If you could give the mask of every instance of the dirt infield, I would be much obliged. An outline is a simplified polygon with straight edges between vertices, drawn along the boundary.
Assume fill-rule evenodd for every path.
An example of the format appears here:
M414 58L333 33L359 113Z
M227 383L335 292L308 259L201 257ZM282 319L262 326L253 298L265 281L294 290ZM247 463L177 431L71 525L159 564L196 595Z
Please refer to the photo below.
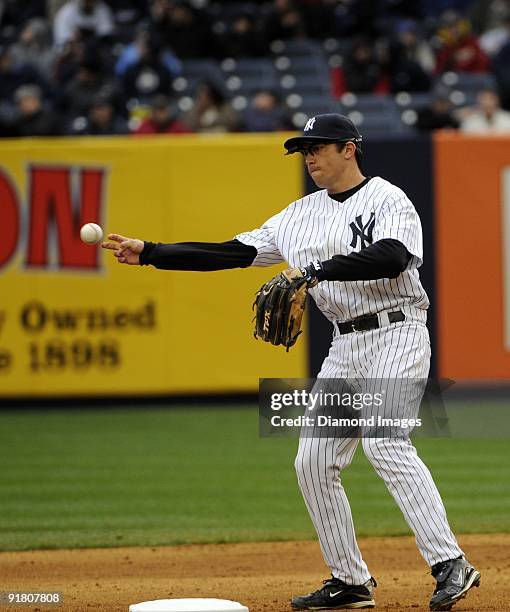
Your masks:
M188 597L214 597L237 600L248 606L251 612L277 612L289 610L288 602L291 595L300 594L316 588L327 575L317 542L285 542L140 548L94 549L0 553L0 591L61 591L65 602L61 607L26 606L1 608L11 611L62 610L73 612L96 610L112 612L128 611L129 604L152 599ZM377 609L382 610L426 610L434 582L426 565L417 552L412 537L360 539L360 544L366 560L379 584L376 593ZM467 598L456 605L454 611L510 610L508 579L510 567L510 534L496 535L472 535L460 537L460 542L470 559L482 573L481 589L472 589Z

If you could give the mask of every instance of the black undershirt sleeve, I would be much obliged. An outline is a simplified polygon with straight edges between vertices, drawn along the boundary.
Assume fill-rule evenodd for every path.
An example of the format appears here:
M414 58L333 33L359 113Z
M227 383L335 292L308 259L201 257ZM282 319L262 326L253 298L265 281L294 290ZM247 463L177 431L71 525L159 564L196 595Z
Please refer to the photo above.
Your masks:
M257 248L244 244L235 239L221 243L191 242L168 244L146 242L140 257L140 265L152 265L156 268L170 270L207 271L247 267L251 265L257 254Z
M234 239L223 243L188 242L169 244L146 242L140 257L140 265L152 265L158 269L197 271L211 271L236 268L245 268L252 264L257 254L256 248ZM357 252L346 255L334 255L331 259L321 262L322 270L313 269L313 274L321 281L341 281L374 280L381 278L395 278L406 269L411 256L403 244L395 239L383 239Z
M382 239L365 248L347 255L334 255L331 259L321 262L322 266L321 271L313 268L313 272L319 281L341 281L374 280L382 278L395 278L405 270L412 256L400 241L393 239Z

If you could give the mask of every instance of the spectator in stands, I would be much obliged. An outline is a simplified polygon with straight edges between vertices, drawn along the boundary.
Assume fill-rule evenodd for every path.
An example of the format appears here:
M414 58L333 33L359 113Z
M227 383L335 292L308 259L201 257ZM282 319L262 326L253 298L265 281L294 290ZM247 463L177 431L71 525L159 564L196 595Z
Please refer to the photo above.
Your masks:
M93 55L83 59L80 64L77 72L65 87L59 105L61 109L72 119L78 116L86 116L91 105L95 99L100 94L114 97L117 91L116 85L108 75L103 72L101 63L97 57Z
M170 47L175 54L181 59L197 58L210 56L211 42L209 25L202 12L182 2L171 2L167 0L153 0L151 6L151 36L157 40L164 47Z
M184 124L191 130L195 132L226 132L235 131L238 126L238 119L237 115L225 98L219 87L210 82L204 82L198 86L195 96L194 104L192 109L183 115L182 119Z
M69 0L45 0L47 16L48 20L53 24L55 16L60 8Z
M457 129L459 126L459 121L455 113L454 106L450 100L447 92L438 92L433 97L430 104L418 110L416 126L420 131L428 132L438 129Z
M424 10L426 3L422 1L418 2L415 0L390 0L382 3L379 9L382 13L383 17L388 18L392 20L397 19L422 20L425 16Z
M112 12L115 26L115 39L124 44L131 42L137 26L140 22L148 18L149 14L148 7L148 2L145 0L107 0L109 6Z
M312 0L299 1L299 7L306 30L307 37L314 39L323 40L327 38L336 38L338 33L335 27L335 10L340 4L327 0L324 2L316 2ZM341 34L337 38L342 38Z
M12 127L13 135L18 137L39 136L54 136L60 133L59 121L52 110L44 108L42 90L36 85L22 85L15 93L15 98L18 114L16 119Z
M510 12L510 0L477 0L472 2L467 14L472 24L473 31L479 36L488 31L499 28Z
M135 36L135 40L125 46L122 51L115 65L115 75L122 78L128 69L139 61L147 45L150 41L151 33L149 28L144 24L138 28ZM167 48L163 48L160 55L161 60L173 77L179 75L182 70L182 62Z
M510 133L510 113L501 109L499 96L495 91L488 89L484 89L478 93L477 100L478 106L463 119L461 125L461 130L466 133L476 133L480 134L497 133Z
M407 19L398 21L395 26L396 43L407 58L417 63L425 73L430 74L434 72L436 61L430 43L424 39L418 23L415 20Z
M480 44L485 53L491 57L495 57L510 39L510 11L505 19L496 27L484 33L480 38Z
M446 9L453 9L463 14L465 14L469 7L473 2L473 0L423 0L419 3L422 7L424 16L438 18ZM412 2L417 0L408 0Z
M47 18L47 0L32 0L28 1L14 0L2 0L0 3L0 20L3 33L8 35L9 41L18 34L28 21L35 18Z
M70 130L70 135L108 136L109 135L121 135L129 133L125 120L116 114L114 105L108 97L99 94L93 101L89 109L87 117L79 117L74 120Z
M360 93L371 93L375 92L382 79L382 73L380 65L376 59L373 45L367 40L359 39L354 42L351 52L346 59L344 69L344 73L347 90L351 92Z
M469 21L460 17L455 11L447 11L442 15L440 28L438 32L438 38L442 43L437 56L436 73L441 74L448 71L461 72L481 73L489 71L490 63L489 59L480 47L478 40L471 32Z
M14 63L18 65L29 65L40 73L47 80L52 79L52 73L56 55L55 51L52 47L50 34L48 23L44 20L40 18L35 18L28 21L19 34L18 41L11 48L11 53Z
M502 106L507 109L510 109L510 43L510 39L500 50L493 60L493 72L495 74L501 96Z
M430 48L424 41L420 41L417 30L417 24L410 20L400 22L397 26L395 40L389 45L388 71L390 82L390 91L395 94L401 91L414 92L429 91L431 84L431 80L429 74L433 71L434 59Z
M364 37L373 40L380 34L381 10L381 3L373 0L343 0L337 3L334 14L334 30L335 36L339 38Z
M274 91L266 90L261 90L255 94L249 108L244 112L242 120L242 129L249 132L269 132L285 130L293 130L294 126L287 110L282 104L278 96Z
M141 123L134 133L138 135L165 134L181 134L192 132L178 118L172 107L171 101L169 97L162 95L158 95L152 100L150 116Z
M136 99L140 101L148 101L157 94L167 94L172 91L172 80L174 76L163 59L161 47L157 41L145 38L140 40L138 48L139 52L139 58L125 72L123 78L123 88L126 99Z
M0 99L11 103L15 92L19 87L25 84L33 84L38 85L45 94L49 95L49 88L47 83L40 74L34 67L27 64L20 64L15 61L10 47L6 46L0 46L0 81L1 85L0 94Z
M306 35L306 27L301 13L292 0L275 0L272 9L267 16L263 28L269 41L280 40L285 40L303 37Z
M98 38L108 37L113 33L114 25L112 14L107 4L101 0L70 0L61 7L55 15L54 26L54 42L57 47L62 48L74 35L78 31L86 32Z
M54 66L54 78L57 84L64 84L73 78L78 71L81 64L86 54L84 45L78 34L68 42L57 56Z
M235 58L244 57L255 57L263 55L265 50L264 38L263 33L256 30L254 20L249 14L241 13L235 17L232 23L224 34L218 37L217 47L219 57L231 57Z

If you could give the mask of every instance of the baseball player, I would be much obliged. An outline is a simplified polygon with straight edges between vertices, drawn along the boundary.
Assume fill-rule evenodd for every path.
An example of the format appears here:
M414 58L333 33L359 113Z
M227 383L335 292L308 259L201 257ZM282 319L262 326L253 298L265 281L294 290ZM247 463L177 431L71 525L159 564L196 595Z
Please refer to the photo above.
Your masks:
M417 273L422 261L422 229L416 210L403 191L382 178L365 176L361 168L361 136L352 122L342 115L326 114L309 118L302 134L283 143L288 154L302 152L309 173L319 190L294 202L253 231L243 232L225 243L195 243L157 244L112 234L103 248L113 249L119 263L175 270L213 270L251 266L266 266L287 261L290 265L289 274L304 276L317 306L333 325L333 338L330 350L318 378L371 380L391 378L407 382L396 402L411 416L416 415L423 390L412 393L414 382L428 377L431 346L426 325L428 300ZM291 599L293 609L374 608L373 588L376 584L358 549L349 504L341 482L341 473L351 462L360 437L340 438L301 436L295 464L298 481L331 575L317 591ZM399 506L416 539L417 546L437 582L430 604L430 610L448 610L473 587L479 585L481 575L466 559L449 526L442 500L431 476L408 437L361 437L363 450Z

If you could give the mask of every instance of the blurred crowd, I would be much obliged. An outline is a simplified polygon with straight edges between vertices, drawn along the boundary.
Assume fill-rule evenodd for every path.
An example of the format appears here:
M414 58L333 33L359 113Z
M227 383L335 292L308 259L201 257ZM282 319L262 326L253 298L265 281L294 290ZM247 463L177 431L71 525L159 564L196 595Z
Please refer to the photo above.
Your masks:
M510 0L276 0L272 2L137 0L0 0L0 136L94 135L248 131L271 131L293 129L292 119L281 92L268 89L257 90L244 110L234 110L223 87L207 79L197 84L192 106L186 111L179 110L174 84L188 59L269 57L274 40L308 39L341 41L344 52L342 65L331 68L331 95L340 96L347 91L362 94L393 95L399 92L434 92L432 103L419 110L417 128L425 130L447 127L473 131L510 131L510 56ZM497 87L479 92L476 107L454 108L446 94L436 87L438 75L451 71L465 73L493 73Z

